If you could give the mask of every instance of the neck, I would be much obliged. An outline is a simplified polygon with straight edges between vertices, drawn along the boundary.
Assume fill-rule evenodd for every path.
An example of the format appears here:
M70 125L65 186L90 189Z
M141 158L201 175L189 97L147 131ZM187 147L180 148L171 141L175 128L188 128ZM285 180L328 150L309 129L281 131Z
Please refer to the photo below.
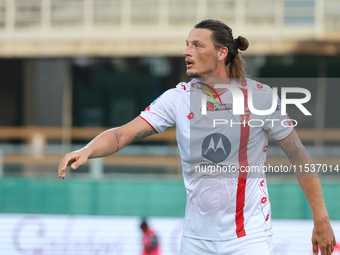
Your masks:
M202 88L206 89L212 93L214 96L217 92L217 94L220 94L228 89L225 88L219 88L215 86L218 84L229 84L231 83L231 79L229 78L200 78L196 79L198 80L201 87Z
M224 64L220 64L213 74L207 79L209 79L208 84L214 87L217 93L220 93L226 90L225 88L215 88L215 85L218 84L230 84L231 82L231 81L227 72L226 67Z

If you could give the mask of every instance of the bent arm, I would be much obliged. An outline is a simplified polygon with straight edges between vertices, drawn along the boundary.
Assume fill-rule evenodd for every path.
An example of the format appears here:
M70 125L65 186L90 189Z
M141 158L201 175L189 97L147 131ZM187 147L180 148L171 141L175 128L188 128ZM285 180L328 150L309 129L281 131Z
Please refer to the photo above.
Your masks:
M72 169L75 169L82 165L86 163L88 159L102 157L110 155L117 152L125 146L131 143L142 139L151 135L155 134L156 132L148 123L138 116L138 117L133 120L125 125L117 128L113 128L105 131L99 135L84 147L82 149L68 153L63 159L58 168L58 173L60 178L65 178L65 171L68 166L71 166Z
M279 145L288 157L296 172L295 174L300 185L307 199L312 211L314 223L314 227L312 239L314 253L317 253L318 247L320 247L322 255L326 254L330 254L333 250L336 243L333 231L329 221L329 217L327 211L324 201L321 185L318 175L315 171L307 171L308 169L312 169L311 167L312 161L308 153L302 144L295 130L294 130L290 136L283 140L278 142ZM307 166L305 171L303 171L305 169L305 165ZM301 168L302 172L299 172Z
M83 149L88 151L89 158L94 158L107 156L117 152L125 146L133 142L140 140L156 133L155 131L148 123L138 116L130 122L122 126L117 128L113 128L103 132L95 138L89 143Z

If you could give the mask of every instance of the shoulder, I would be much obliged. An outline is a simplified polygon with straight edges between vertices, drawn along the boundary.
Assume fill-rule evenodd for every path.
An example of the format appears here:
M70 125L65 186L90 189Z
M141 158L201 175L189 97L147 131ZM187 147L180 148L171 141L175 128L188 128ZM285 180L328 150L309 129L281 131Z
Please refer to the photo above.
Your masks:
M176 86L165 91L160 97L164 95L165 94L173 95L186 94L184 93L190 91L190 83L182 82L181 82L176 85Z
M176 90L180 93L183 93L184 94L191 91L194 88L195 84L196 83L190 82L181 82L176 85L175 90Z
M164 99L169 99L169 98L173 99L178 102L178 100L182 98L188 94L190 93L186 93L191 91L191 88L190 90L191 85L192 84L184 82L180 82L173 88L171 88L164 92L159 98L164 97Z
M188 87L189 87L188 83L182 82L181 82L174 87L167 90L154 100L147 109L153 108L155 105L156 109L158 106L161 107L172 108L176 108L180 101L184 98L183 95L187 94L186 92Z

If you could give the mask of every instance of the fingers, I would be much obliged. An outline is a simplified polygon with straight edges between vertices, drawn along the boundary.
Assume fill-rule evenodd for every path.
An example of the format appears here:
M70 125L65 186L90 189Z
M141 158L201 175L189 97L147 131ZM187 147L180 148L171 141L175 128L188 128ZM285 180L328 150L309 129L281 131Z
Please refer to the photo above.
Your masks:
M331 255L334 249L335 244L336 246L336 241L334 233L329 221L325 221L327 222L324 224L315 224L313 231L312 238L313 250L313 254L318 254L318 246L319 246L321 254L322 255Z
M330 241L326 243L325 248L326 246L326 249L325 254L330 255L331 255L334 250L334 246L336 245L336 240L334 235L334 233L332 238L330 238Z
M317 241L312 239L313 249L313 255L317 255L318 253L318 243L316 242Z
M75 170L76 169L84 163L82 159L83 159L82 156L80 156L75 160L71 160L68 165L69 167L70 165L71 169Z
M74 154L70 153L71 154L66 154L62 161L61 162L58 167L58 172L59 178L60 178L64 179L65 177L65 171L70 162L74 161L75 159L76 161L76 156Z
M322 244L318 247L320 247L321 255L331 255L332 251L333 253L334 248L333 241L328 244ZM314 244L313 247L313 254L318 254L314 252Z
M327 251L326 255L327 253L327 255L331 255L332 252L334 248L333 249L333 245L329 245L331 246L328 246Z
M335 245L336 247L336 239L334 233L333 236L333 240L331 246L331 252L328 254L331 254L334 250Z
M334 251L334 246L336 246L337 242L334 234L333 236L333 249Z
M320 247L321 255L328 255L327 250L327 246L322 246Z
M59 178L65 179L66 171L66 169L69 165L74 170L76 169L86 161L82 159L82 154L77 151L75 152L73 152L66 154L62 161L59 165L58 168L58 172Z

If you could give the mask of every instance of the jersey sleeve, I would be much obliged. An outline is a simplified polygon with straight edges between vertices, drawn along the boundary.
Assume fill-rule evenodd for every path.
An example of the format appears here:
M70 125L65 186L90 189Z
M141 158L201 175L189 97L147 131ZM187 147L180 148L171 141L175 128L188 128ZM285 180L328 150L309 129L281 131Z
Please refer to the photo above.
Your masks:
M277 106L274 112L266 117L266 119L264 127L263 127L266 132L271 135L274 139L278 141L282 140L286 138L293 132L294 128L292 123L287 113L286 113L282 115L281 112L281 101L278 97ZM272 105L272 91L270 88L269 92L266 97L266 109L269 109Z
M176 102L178 99L179 94L176 88L167 91L160 96L149 105L139 116L145 120L157 133L163 132L166 128L170 127L175 126L175 122Z

